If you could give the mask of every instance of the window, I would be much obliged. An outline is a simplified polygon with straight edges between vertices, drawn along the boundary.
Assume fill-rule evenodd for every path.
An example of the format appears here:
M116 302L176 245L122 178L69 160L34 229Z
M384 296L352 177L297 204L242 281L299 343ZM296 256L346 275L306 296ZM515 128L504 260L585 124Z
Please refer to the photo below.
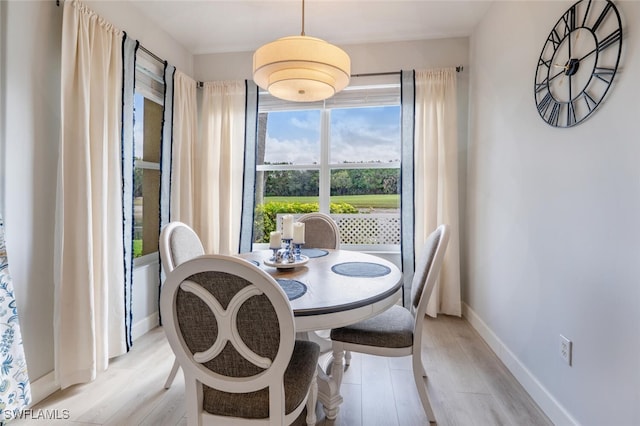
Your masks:
M297 214L318 211L331 214L340 227L343 245L374 250L399 250L400 238L400 193L401 115L399 79L396 75L393 83L351 86L323 103L297 103L278 100L265 93L259 93L258 120L254 230L254 243L268 243L269 232L278 228L278 216L286 213Z
M133 251L136 264L144 261L147 255L154 255L158 252L160 193L160 160L164 106L164 100L163 65L149 56L143 50L138 50L136 60L136 67L134 105L134 181L133 190L134 226Z

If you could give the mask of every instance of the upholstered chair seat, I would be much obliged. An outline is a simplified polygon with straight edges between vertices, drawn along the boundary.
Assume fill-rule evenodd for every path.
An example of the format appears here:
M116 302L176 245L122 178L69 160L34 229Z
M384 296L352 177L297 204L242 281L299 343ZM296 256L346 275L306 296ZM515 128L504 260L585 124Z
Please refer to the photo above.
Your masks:
M291 360L284 374L285 414L289 414L304 401L308 393L310 384L317 367L317 362L319 355L319 346L311 341L296 340ZM204 396L203 409L209 413L224 416L257 419L269 418L269 397L267 389L255 392L243 394L237 394L224 392L204 386L203 392Z
M400 348L411 347L413 344L413 336L415 319L408 310L395 304L391 308L376 316L352 325L332 330L330 335L332 340L362 345L371 346L393 348Z

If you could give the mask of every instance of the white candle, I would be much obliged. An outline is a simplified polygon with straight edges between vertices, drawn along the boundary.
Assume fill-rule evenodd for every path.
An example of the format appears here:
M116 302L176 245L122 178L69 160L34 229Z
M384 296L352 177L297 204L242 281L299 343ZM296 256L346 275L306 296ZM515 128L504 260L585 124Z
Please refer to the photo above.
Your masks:
M296 244L304 244L305 224L303 223L299 223L297 222L293 224L293 243Z
M281 248L282 244L281 239L281 233L278 231L271 231L270 236L269 247L273 249L277 248Z
M292 239L293 237L293 216L291 215L286 215L284 216L283 217L283 225L282 238L285 239Z

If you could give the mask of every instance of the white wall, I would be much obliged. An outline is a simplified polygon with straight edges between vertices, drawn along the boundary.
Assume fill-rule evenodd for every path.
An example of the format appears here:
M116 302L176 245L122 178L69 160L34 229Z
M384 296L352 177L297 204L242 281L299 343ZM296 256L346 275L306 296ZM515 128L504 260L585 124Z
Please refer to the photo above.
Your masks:
M0 167L5 183L3 199L9 269L13 279L23 340L30 378L38 378L53 369L53 232L55 205L56 173L59 131L60 77L61 9L56 7L55 2L3 2L2 31L1 36L3 57L1 86L4 126L0 141L5 155Z
M569 129L553 129L539 118L533 98L533 83L538 58L549 31L572 2L496 2L472 36L470 134L468 155L467 244L464 299L469 306L472 319L558 425L574 421L586 425L640 425L640 214L640 145L638 141L639 45L640 3L617 1L625 30L621 69L601 109L579 126ZM574 341L573 366L565 365L559 355L559 334Z
M62 7L57 7L55 1L2 1L0 5L0 127L0 184L5 182L0 193L5 222L9 268L13 279L29 373L32 382L45 377L50 378L54 366L53 343L53 241L60 112L60 68ZM143 45L188 74L192 72L192 59L190 54L166 34L140 16L128 2L88 2L99 14L132 37L141 40ZM150 292L153 304L157 299L157 285Z
M469 43L467 38L447 39L352 45L339 45L342 49L349 54L351 61L351 74L388 72L415 69L446 67L468 64L469 54ZM240 52L205 55L195 55L194 60L194 77L200 81L207 81L245 79L252 80L252 58L253 52Z

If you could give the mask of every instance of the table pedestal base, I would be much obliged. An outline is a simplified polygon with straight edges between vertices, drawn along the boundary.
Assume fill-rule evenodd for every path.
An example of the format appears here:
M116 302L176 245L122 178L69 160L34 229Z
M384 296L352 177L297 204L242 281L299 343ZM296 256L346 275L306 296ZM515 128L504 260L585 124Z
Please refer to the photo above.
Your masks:
M330 420L335 420L339 411L339 407L342 403L343 399L339 392L343 374L344 368L342 364L344 358L343 353L337 355L341 358L336 361L333 356L328 359L323 369L322 363L319 363L317 369L317 399L322 405L326 418ZM324 333L308 332L298 332L296 338L315 342L319 345L321 354L326 354L332 351L331 342L329 339L328 330Z
M335 420L339 411L339 407L343 401L343 397L339 394L340 386L340 382L336 380L331 376L327 375L323 369L319 365L317 378L318 388L318 400L321 402L326 418L330 420Z

